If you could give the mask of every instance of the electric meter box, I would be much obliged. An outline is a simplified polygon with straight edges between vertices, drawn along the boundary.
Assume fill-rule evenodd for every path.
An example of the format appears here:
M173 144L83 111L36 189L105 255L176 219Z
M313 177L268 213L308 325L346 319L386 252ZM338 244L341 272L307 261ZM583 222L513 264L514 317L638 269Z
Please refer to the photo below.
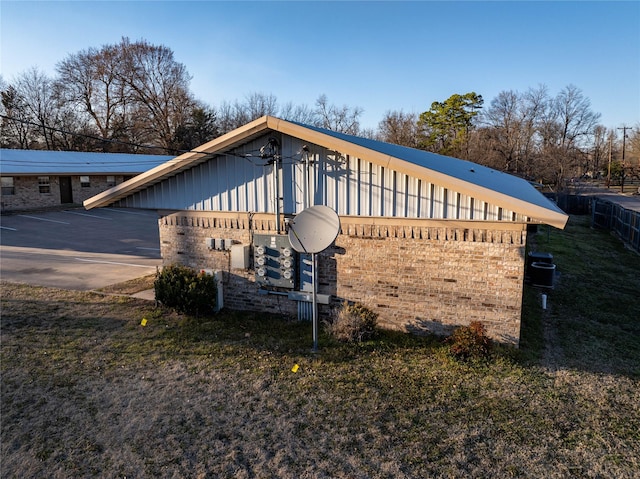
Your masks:
M249 245L235 244L230 245L231 267L233 269L248 269L250 264L250 249ZM225 240L225 245L227 242Z
M253 253L255 276L256 282L260 285L266 287L277 287L290 289L294 289L296 286L298 263L298 256L294 249L292 248L287 235L265 235L255 234L253 240Z

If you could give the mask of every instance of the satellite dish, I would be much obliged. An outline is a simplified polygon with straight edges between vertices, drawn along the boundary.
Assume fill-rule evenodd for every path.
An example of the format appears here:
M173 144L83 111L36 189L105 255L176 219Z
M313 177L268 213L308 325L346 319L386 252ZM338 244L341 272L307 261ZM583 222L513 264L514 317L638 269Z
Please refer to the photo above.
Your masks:
M317 205L305 209L289 222L288 238L293 249L300 253L306 253L312 256L311 269L313 297L313 352L318 350L318 317L316 278L317 263L316 254L321 252L330 246L338 235L340 227L340 220L336 212L327 206Z
M318 253L329 247L337 237L340 227L340 222L339 217L334 210L326 206L316 205L305 209L289 222L289 226L288 237L292 247L299 253Z

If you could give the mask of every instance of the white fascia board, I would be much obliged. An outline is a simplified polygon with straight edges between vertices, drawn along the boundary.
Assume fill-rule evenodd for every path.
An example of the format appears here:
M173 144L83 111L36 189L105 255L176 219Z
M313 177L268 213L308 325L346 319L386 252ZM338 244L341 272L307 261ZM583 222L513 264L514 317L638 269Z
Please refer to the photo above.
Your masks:
M90 198L84 201L83 205L87 210L98 207L105 206L148 187L208 159L208 156L221 152L248 137L267 129L266 117L263 117L217 138L191 151L187 152L112 188Z
M494 190L403 159L388 155L315 130L308 129L303 126L272 117L267 117L267 123L270 128L285 134L300 138L306 141L372 162L376 164L444 187L532 218L538 222L548 224L563 230L569 217L538 192L549 204L548 208L542 205L532 203ZM479 170L491 170L485 167L468 162ZM522 186L526 188L534 188L522 179ZM503 172L494 171L498 175L509 175Z

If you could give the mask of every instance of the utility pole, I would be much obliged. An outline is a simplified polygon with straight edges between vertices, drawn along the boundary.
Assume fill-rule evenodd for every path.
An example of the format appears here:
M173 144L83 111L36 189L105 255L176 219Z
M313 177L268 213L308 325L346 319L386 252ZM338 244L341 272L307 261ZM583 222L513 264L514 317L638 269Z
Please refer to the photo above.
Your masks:
M608 166L608 171L606 183L607 188L610 188L611 176L611 170L612 150L612 135L610 135L609 138L609 145Z
M628 130L632 130L633 128L622 125L624 126L616 129L621 130L623 130L623 135L622 158L622 164L621 187L621 193L624 193L625 168L625 161L626 131Z

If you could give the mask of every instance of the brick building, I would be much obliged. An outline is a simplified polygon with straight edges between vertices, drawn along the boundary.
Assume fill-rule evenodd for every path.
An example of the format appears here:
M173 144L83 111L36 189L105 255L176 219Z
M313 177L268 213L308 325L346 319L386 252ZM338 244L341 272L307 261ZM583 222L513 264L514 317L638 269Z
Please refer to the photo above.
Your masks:
M264 116L84 202L86 208L108 206L158 209L162 255L164 264L178 262L199 269L220 270L225 306L233 309L267 311L309 317L310 259L292 252L286 234L288 221L311 205L325 205L339 213L340 231L334 243L318 256L318 284L321 316L343 301L359 301L376 311L383 327L415 332L449 333L452 328L479 319L496 340L516 345L519 341L527 223L544 223L563 229L568 217L526 181L470 162Z
M0 179L1 183L0 204L2 211L22 210L79 204L91 197L123 182L145 171L169 160L171 156L125 154L115 153L100 153L36 150L0 149Z

